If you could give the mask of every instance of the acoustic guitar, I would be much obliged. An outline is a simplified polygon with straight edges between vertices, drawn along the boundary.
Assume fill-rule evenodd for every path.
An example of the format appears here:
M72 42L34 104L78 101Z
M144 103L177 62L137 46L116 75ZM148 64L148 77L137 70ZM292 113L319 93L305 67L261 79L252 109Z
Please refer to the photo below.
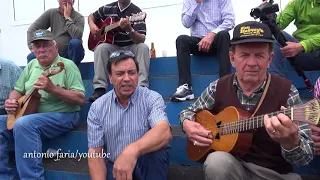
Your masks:
M193 142L188 139L186 148L187 154L189 159L196 162L202 162L206 158L208 154L214 151L223 151L239 157L244 156L250 149L252 142L253 131L257 128L264 127L264 115L251 117L250 113L236 108L231 105L216 115L211 114L209 111L205 110L199 111L195 116L195 121L201 124L202 126L210 131L213 138L213 143L207 147L202 147L194 145ZM320 113L320 107L318 99L312 99L306 103L283 110L267 114L270 116L274 116L282 113L288 116L291 120L316 125L319 123Z
M94 51L94 50L99 44L104 43L114 44L114 38L116 34L116 27L117 29L120 25L120 21L114 18L110 17L109 17L104 20L98 21L96 24L99 29L99 31L98 31L94 34L90 32L88 40L88 49L92 51ZM132 23L138 21L142 21L146 18L146 14L145 12L142 12L138 13L126 18L130 23Z
M33 114L37 112L38 107L41 97L41 95L36 88L33 87L31 91L25 95L21 97L17 100L18 102L18 106L16 112L16 114L8 114L7 123L7 129L10 130L12 129L16 120L22 116L30 114ZM61 68L57 69L52 69L50 72L46 74L46 77L50 78L49 77L59 73L63 70L65 70L65 68L63 62L60 61L56 64Z

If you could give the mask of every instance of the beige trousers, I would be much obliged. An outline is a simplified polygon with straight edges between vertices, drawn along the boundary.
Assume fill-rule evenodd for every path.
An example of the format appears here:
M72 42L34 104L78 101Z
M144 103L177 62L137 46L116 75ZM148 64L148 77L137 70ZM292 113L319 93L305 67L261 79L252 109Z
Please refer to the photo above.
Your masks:
M209 154L206 159L204 166L204 171L206 180L302 180L300 176L294 173L284 174L279 174L278 172L250 163L245 162L236 158L230 154L225 152L218 151Z

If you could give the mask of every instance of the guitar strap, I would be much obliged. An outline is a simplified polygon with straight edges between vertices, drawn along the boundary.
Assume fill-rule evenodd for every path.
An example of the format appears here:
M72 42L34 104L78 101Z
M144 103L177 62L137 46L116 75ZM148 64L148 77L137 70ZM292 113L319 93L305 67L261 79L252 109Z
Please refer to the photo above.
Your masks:
M264 89L263 93L254 112L251 117L253 117L259 109L265 97L269 87L271 79L271 76L269 72L268 75L268 76L265 88Z

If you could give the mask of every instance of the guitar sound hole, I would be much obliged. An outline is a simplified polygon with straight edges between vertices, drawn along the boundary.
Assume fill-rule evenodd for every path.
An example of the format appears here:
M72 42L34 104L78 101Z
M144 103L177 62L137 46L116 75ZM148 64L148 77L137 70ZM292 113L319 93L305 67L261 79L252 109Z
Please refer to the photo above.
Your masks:
M218 132L215 137L215 139L220 140L220 136Z
M220 121L216 123L218 129L219 127L220 129L221 122L222 121Z

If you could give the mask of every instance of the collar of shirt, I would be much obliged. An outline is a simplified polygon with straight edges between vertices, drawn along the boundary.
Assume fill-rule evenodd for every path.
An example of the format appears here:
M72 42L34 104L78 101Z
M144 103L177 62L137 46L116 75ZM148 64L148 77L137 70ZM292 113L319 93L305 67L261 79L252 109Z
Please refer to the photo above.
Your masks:
M125 10L131 5L131 0L130 2L127 7L126 7L122 9L120 7L119 0L117 4L119 10L121 11L119 12L123 12Z
M264 92L262 91L264 90L266 83L267 79L267 75L266 75L262 84L258 89L253 92L254 93ZM233 86L237 88L236 89L241 91L242 92L243 92L239 84L236 74L235 73L233 80Z
M55 59L52 63L51 65L44 69L42 68L38 60L36 63L35 68L43 69L44 71L49 70L49 71L53 68L59 67L57 64L57 63L60 59L62 57L58 56L60 55L58 54Z
M128 106L131 104L134 105L137 101L138 96L139 92L139 90L140 86L137 86L135 90L131 96L130 95ZM112 97L113 101L114 101L120 104L119 100L116 94L114 89L113 88Z

